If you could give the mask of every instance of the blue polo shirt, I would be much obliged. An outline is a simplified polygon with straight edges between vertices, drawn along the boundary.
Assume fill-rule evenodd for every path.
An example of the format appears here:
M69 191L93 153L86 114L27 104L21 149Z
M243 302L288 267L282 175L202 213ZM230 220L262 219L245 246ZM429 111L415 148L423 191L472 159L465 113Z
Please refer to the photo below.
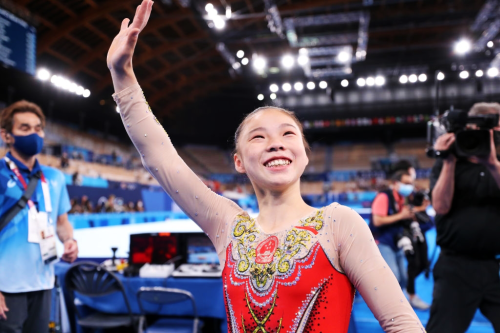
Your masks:
M54 272L53 265L43 263L39 244L28 242L28 205L20 211L0 233L0 292L17 293L51 289L54 285ZM41 165L36 161L32 171L9 153L6 155L15 163L27 184L31 175L41 169L48 183L52 207L52 211L49 215L49 223L56 229L57 220L58 216L67 213L71 207L63 173L56 169ZM8 166L3 157L0 161L0 216L4 215L20 198L24 192L22 184ZM37 187L31 198L39 211L46 211L41 183L40 180Z

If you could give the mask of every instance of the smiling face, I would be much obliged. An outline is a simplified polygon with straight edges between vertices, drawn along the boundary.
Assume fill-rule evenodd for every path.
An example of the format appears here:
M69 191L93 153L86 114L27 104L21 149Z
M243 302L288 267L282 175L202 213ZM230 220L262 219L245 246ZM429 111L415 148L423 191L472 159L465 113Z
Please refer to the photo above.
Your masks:
M235 167L238 172L247 174L255 188L264 190L281 191L298 182L308 163L308 159L301 130L295 120L284 111L273 108L260 110L245 120L237 139L237 152L234 156Z

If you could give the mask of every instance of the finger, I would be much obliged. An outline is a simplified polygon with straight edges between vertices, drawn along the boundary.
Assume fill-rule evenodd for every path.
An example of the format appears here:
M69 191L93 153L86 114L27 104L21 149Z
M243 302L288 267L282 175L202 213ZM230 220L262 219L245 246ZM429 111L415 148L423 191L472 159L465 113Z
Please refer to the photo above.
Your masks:
M142 31L147 24L148 22L152 11L153 1L148 1L148 4L145 17L142 23L140 30Z
M130 20L129 18L125 18L122 22L120 32L121 32L128 28L128 27Z
M130 28L136 28L140 30L146 14L147 6L147 2L146 4L144 0L142 4L137 7L135 15L132 23L130 26Z
M127 41L128 47L132 50L136 49L135 48L140 30L136 28L132 29L127 37Z

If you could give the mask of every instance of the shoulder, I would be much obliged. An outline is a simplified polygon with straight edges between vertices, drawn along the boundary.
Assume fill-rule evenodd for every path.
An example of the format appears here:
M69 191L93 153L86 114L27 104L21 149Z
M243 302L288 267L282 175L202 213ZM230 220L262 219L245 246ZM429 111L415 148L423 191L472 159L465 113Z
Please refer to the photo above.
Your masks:
M52 182L52 185L61 186L65 185L65 177L63 173L59 170L55 168L43 165L40 165L41 169L46 179Z
M324 210L326 214L326 218L329 219L335 220L335 222L352 222L356 220L360 220L364 221L360 215L353 209L347 206L345 206L335 202L325 207Z

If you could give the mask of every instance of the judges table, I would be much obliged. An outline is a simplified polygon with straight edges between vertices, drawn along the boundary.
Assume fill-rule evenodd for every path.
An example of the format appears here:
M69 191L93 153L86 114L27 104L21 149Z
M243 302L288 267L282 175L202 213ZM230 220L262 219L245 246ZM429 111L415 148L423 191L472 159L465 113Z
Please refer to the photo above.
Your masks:
M154 278L126 277L121 274L117 274L124 286L125 291L133 312L138 315L140 311L136 296L137 291L142 287L152 287L157 286L187 290L192 294L195 300L199 317L206 317L218 319L223 322L223 326L225 326L226 317L221 278ZM92 298L79 295L76 296L84 305L101 312L126 314L128 312L121 293L114 293L106 296ZM67 304L68 316L72 326L74 329L74 316L73 309L69 305L72 300L70 299L64 284L64 278L67 271L71 265L66 263L60 262L55 265L55 272L65 297L65 303ZM179 316L192 314L191 302L184 302L175 304L163 306L158 314L179 315ZM158 306L154 305L151 309L153 311L157 310Z

